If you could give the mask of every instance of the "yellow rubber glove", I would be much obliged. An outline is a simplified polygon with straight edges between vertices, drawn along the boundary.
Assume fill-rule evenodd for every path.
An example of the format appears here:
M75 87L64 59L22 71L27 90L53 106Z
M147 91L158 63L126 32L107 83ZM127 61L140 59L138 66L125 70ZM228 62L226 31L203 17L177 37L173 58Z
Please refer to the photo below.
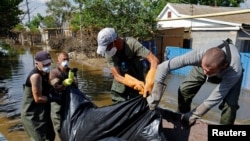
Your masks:
M66 79L63 81L63 85L66 86L70 86L72 84L73 80L71 79Z
M68 74L68 78L63 81L63 85L66 86L70 86L74 80L74 73L70 70Z
M68 75L68 79L72 79L73 81L74 77L74 71L73 73L70 69Z
M152 91L154 84L154 80L156 72L156 69L155 68L151 68L148 72L145 80L145 84L143 97L146 98L147 96L147 95L152 93Z
M144 89L144 82L140 81L132 76L128 74L125 74L124 84L129 87L134 89L135 90L139 91L139 94L143 95Z

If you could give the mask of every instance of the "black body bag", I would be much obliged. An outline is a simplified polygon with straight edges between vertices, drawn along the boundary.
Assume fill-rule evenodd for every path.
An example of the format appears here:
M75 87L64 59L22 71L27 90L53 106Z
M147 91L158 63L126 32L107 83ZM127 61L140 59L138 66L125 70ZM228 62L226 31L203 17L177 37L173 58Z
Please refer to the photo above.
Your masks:
M157 111L153 111L149 110L146 99L141 96L139 96L130 100L113 105L102 107L98 107L90 100L78 89L71 87L68 91L63 102L64 104L62 116L62 121L60 137L61 137L62 141L166 141L165 136L161 133L162 125L162 119L161 114Z

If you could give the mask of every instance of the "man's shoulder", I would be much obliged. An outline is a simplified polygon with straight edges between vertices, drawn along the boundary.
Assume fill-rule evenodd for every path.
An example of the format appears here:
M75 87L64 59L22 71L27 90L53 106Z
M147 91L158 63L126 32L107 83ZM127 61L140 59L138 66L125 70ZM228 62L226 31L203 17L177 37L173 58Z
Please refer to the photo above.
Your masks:
M57 68L55 68L51 70L50 73L51 74L56 76L60 76L61 74L60 70Z
M50 72L53 73L59 73L60 72L58 68L54 68L53 70L52 68Z
M138 42L138 40L133 37L123 37L122 39L128 44L136 42Z

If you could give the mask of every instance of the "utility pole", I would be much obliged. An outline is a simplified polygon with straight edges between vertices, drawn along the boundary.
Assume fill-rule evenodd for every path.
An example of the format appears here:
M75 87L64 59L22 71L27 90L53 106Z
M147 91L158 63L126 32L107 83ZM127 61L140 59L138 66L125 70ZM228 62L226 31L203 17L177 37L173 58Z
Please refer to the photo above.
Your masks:
M81 11L80 14L80 42L82 46L82 28L81 30L82 26L81 15Z
M26 0L26 4L28 17L28 21L30 24L30 13L28 4L28 0Z
M28 4L29 6L28 0L26 0L26 4L28 17L28 23L30 24L31 23L30 18L30 10ZM30 34L30 43L33 47L33 41L32 34Z

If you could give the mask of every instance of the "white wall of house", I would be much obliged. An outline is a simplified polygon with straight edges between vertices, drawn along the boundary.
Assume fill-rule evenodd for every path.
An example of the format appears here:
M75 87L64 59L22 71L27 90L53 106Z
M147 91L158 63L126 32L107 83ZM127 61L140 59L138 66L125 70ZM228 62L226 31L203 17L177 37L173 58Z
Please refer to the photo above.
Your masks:
M41 36L41 39L42 43L47 44L48 44L48 32L49 31L45 30L39 26L38 28L40 32Z
M72 37L72 31L68 29L64 29L63 32L65 37Z
M176 11L170 7L166 7L165 11L162 11L160 15L158 17L159 20L157 24L159 28L163 29L167 29L183 27L192 29L191 30L191 45L192 49L196 49L208 44L212 41L220 40L224 40L228 38L233 39L231 40L235 43L237 37L237 33L239 30L239 24L232 23L228 22L220 21L204 18L186 19L180 19L181 17L186 15L181 15ZM166 20L168 15L168 12L171 12L171 17L172 19ZM177 19L175 21L174 18L175 18Z
M249 31L242 29L242 22L245 21L238 20L234 17L236 19L228 20L227 14L221 19L217 19L206 17L206 13L199 14L193 16L181 14L182 13L187 13L187 9L182 9L186 7L180 8L181 4L176 6L176 8L174 4L167 4L160 13L157 18L158 20L157 26L158 25L158 30L179 28L183 27L187 29L188 28L191 32L191 41L189 46L187 46L188 42L185 42L185 46L195 49L199 48L205 44L209 44L210 41L223 40L230 38L240 51L245 52L250 52L250 48ZM238 15L245 19L244 15ZM177 12L177 9L182 10ZM170 33L174 36L175 33ZM247 22L248 24L248 20L244 20ZM189 39L186 36L185 39ZM221 12L223 13L223 9ZM203 14L204 16L200 16ZM214 14L209 14L212 15Z
M237 31L192 31L192 35L191 33L192 39L192 47L193 49L197 49L204 46L210 46L208 45L212 43L210 42L213 42L217 40L227 40L225 39L230 38L233 42L234 43L235 43L237 35Z

